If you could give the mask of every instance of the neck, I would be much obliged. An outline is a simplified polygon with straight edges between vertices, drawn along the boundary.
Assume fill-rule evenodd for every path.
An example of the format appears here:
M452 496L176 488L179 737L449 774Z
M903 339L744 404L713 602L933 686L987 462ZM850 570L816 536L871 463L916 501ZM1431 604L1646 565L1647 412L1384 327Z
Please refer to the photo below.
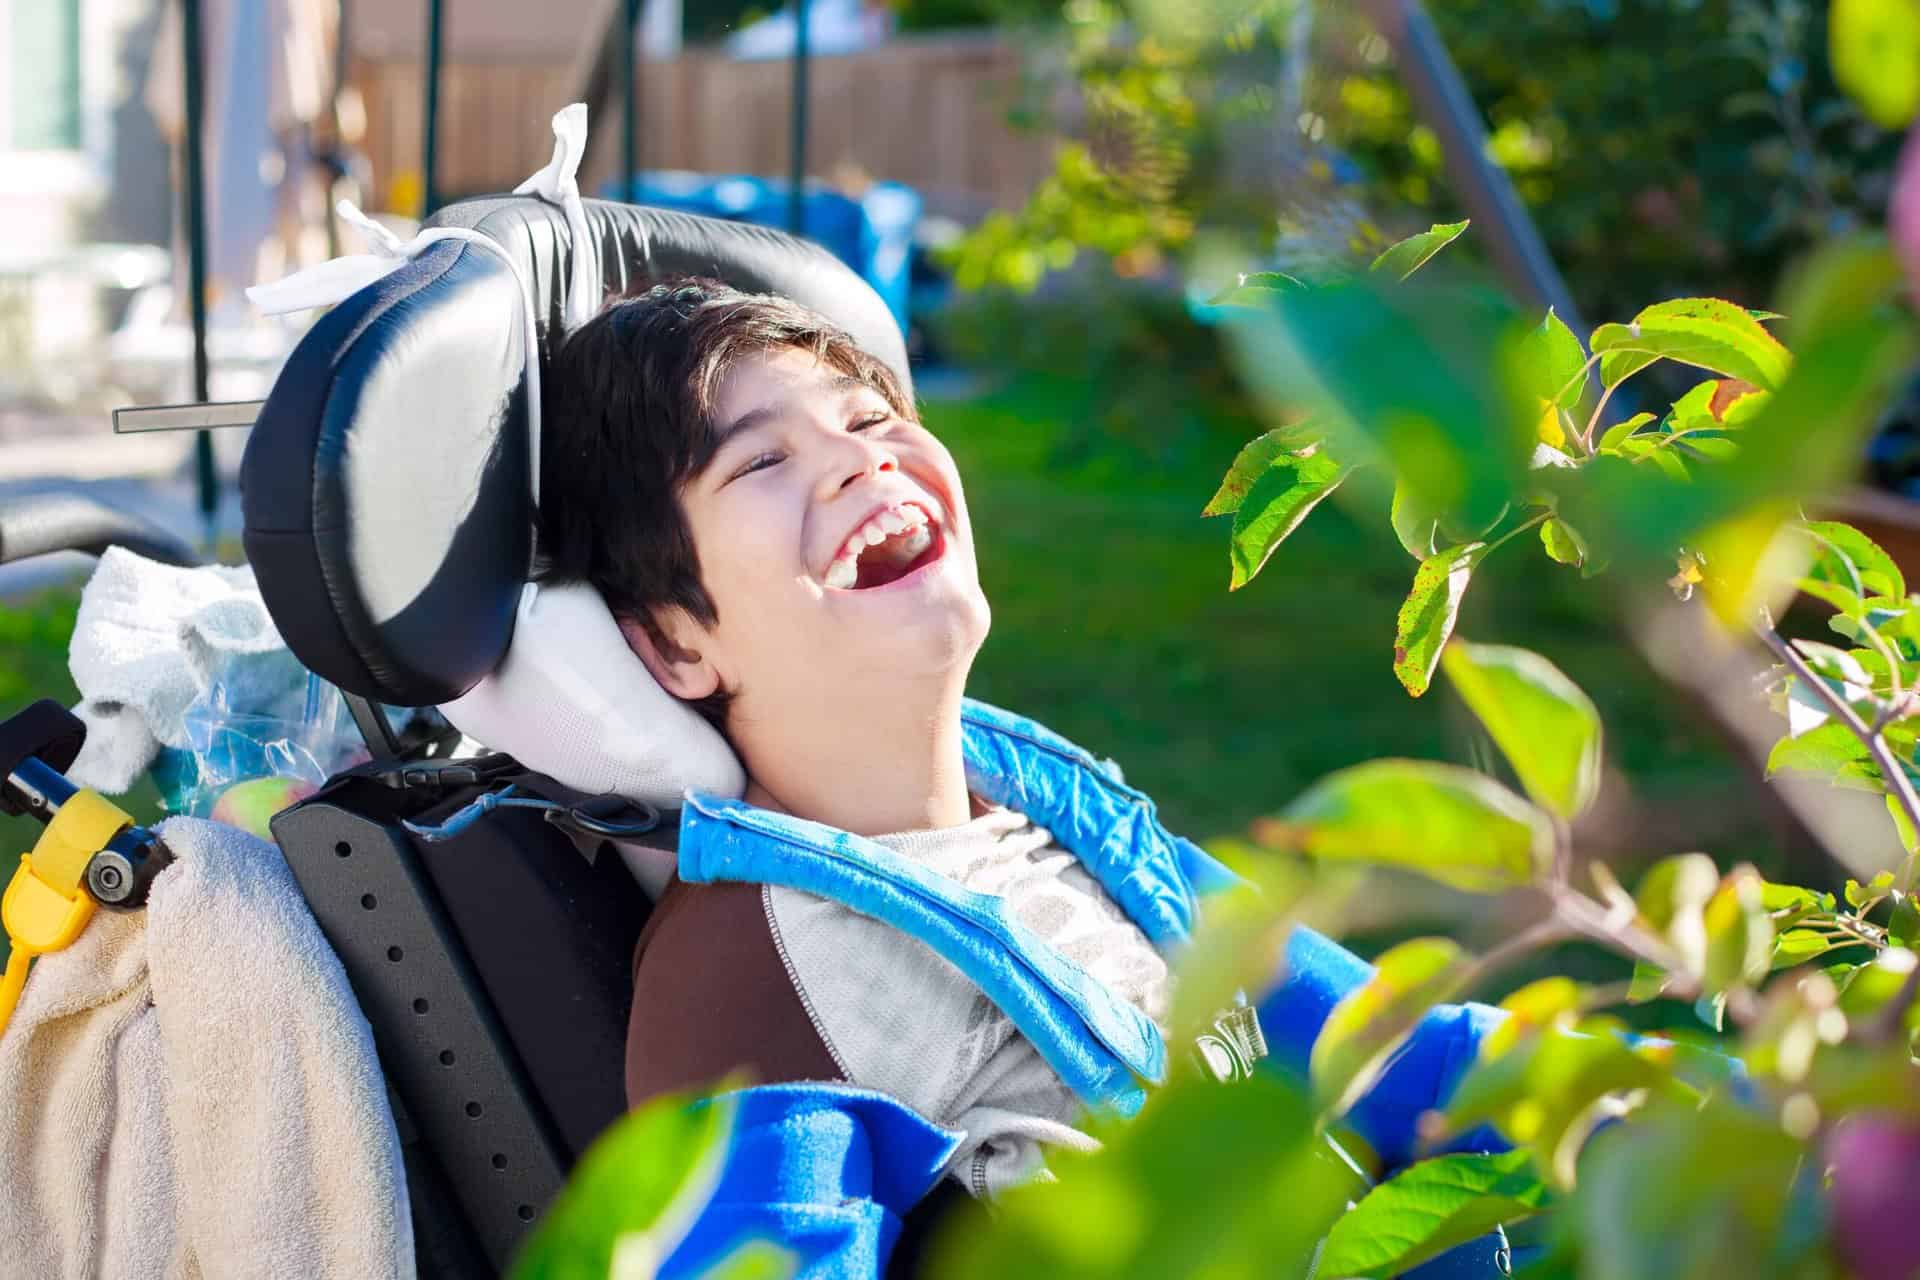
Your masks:
M970 820L972 807L965 780L960 713L965 675L958 679L945 678L920 688L835 698L831 705L783 708L779 715L762 717L736 704L731 734L751 779L745 797L750 803L863 836L955 826Z

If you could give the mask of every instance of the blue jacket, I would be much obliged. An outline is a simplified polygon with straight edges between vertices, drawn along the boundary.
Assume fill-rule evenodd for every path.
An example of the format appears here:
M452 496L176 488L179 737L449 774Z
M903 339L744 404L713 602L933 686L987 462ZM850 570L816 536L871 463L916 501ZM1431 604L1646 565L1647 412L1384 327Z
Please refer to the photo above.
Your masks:
M678 875L689 882L730 880L786 886L838 901L915 936L951 962L992 998L1088 1107L1131 1115L1167 1073L1168 1047L1152 1021L1011 917L1000 898L974 893L869 839L734 800L693 792L682 810ZM661 1274L696 1275L744 1232L772 1237L801 1253L805 1276L876 1276L907 1211L929 1190L954 1147L954 1138L887 1098L848 1088L806 1085L745 1090L739 1096L734 1147L713 1201ZM1149 798L1124 783L1116 770L1031 720L970 700L961 713L968 785L978 796L1025 814L1074 854L1151 941L1164 948L1188 941L1198 923L1200 898L1234 883L1233 874L1190 842L1165 831ZM1347 1122L1391 1168L1413 1154L1417 1117L1443 1101L1475 1055L1479 1039L1499 1015L1485 1006L1461 1005L1435 1008ZM1371 966L1303 926L1292 933L1281 978L1257 1005L1273 1068L1303 1078L1315 1038L1334 1004L1369 978Z

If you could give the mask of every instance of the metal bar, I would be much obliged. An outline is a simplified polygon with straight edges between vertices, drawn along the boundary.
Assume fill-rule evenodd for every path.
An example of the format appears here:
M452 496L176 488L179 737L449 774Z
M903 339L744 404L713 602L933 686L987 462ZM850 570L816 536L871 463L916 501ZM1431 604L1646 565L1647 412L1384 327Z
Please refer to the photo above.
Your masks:
M184 152L184 196L189 273L189 306L193 345L193 394L199 401L209 400L210 372L207 343L205 195L203 153L204 114L201 0L182 0L182 45L185 121ZM195 454L198 506L202 517L206 550L212 552L219 499L219 487L211 436L202 431L195 441Z
M805 179L808 114L809 0L795 0L796 28L792 72L791 140L790 145L790 184L787 215L787 229L795 235L803 234L804 184Z
M430 215L439 203L436 177L440 76L443 54L443 0L428 0L428 24L424 60L424 79L425 99L423 133L422 218Z
M356 725L374 760L379 761L399 758L402 753L402 746L392 729L380 705L363 696L342 690L342 696Z
M622 108L622 138L620 199L631 202L634 198L634 186L637 164L637 147L638 107L636 99L636 29L641 9L641 0L624 0L624 19L620 53Z
M327 106L328 118L331 122L332 146L343 173L347 167L348 149L341 126L339 102L349 82L351 39L350 16L351 0L337 0L337 14L332 78ZM328 196L328 211L325 221L329 258L341 256L340 220L332 211L332 205L338 194L337 187L330 185Z
M265 402L261 400L228 402L204 402L189 404L114 409L112 416L114 433L121 434L182 430L203 430L253 426Z
M1376 24L1399 54L1400 74L1418 115L1438 136L1449 181L1476 222L1489 232L1482 241L1509 288L1530 302L1550 307L1577 333L1587 332L1574 300L1506 172L1487 158L1485 124L1440 36L1419 0L1366 0Z

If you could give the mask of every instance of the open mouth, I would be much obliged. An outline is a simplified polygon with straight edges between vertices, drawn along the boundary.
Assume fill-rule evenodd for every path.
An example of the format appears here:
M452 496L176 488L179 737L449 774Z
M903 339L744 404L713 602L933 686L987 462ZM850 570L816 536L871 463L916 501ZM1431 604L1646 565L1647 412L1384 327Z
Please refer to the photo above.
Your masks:
M887 507L875 512L847 539L824 575L825 585L838 590L862 591L891 585L938 561L947 547L944 532L930 513L916 503L907 502Z

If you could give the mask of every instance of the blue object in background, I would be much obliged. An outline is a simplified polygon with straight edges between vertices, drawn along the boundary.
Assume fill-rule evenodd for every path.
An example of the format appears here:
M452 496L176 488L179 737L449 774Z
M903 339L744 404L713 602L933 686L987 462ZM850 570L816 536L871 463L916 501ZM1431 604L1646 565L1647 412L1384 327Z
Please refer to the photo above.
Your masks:
M802 233L829 250L864 278L887 304L904 336L909 326L910 261L914 234L923 205L916 190L896 182L873 182L859 200L821 184L807 183L802 194ZM789 182L744 175L712 175L681 171L649 171L636 175L632 190L623 196L618 181L603 186L601 194L606 198L784 229L787 225Z

